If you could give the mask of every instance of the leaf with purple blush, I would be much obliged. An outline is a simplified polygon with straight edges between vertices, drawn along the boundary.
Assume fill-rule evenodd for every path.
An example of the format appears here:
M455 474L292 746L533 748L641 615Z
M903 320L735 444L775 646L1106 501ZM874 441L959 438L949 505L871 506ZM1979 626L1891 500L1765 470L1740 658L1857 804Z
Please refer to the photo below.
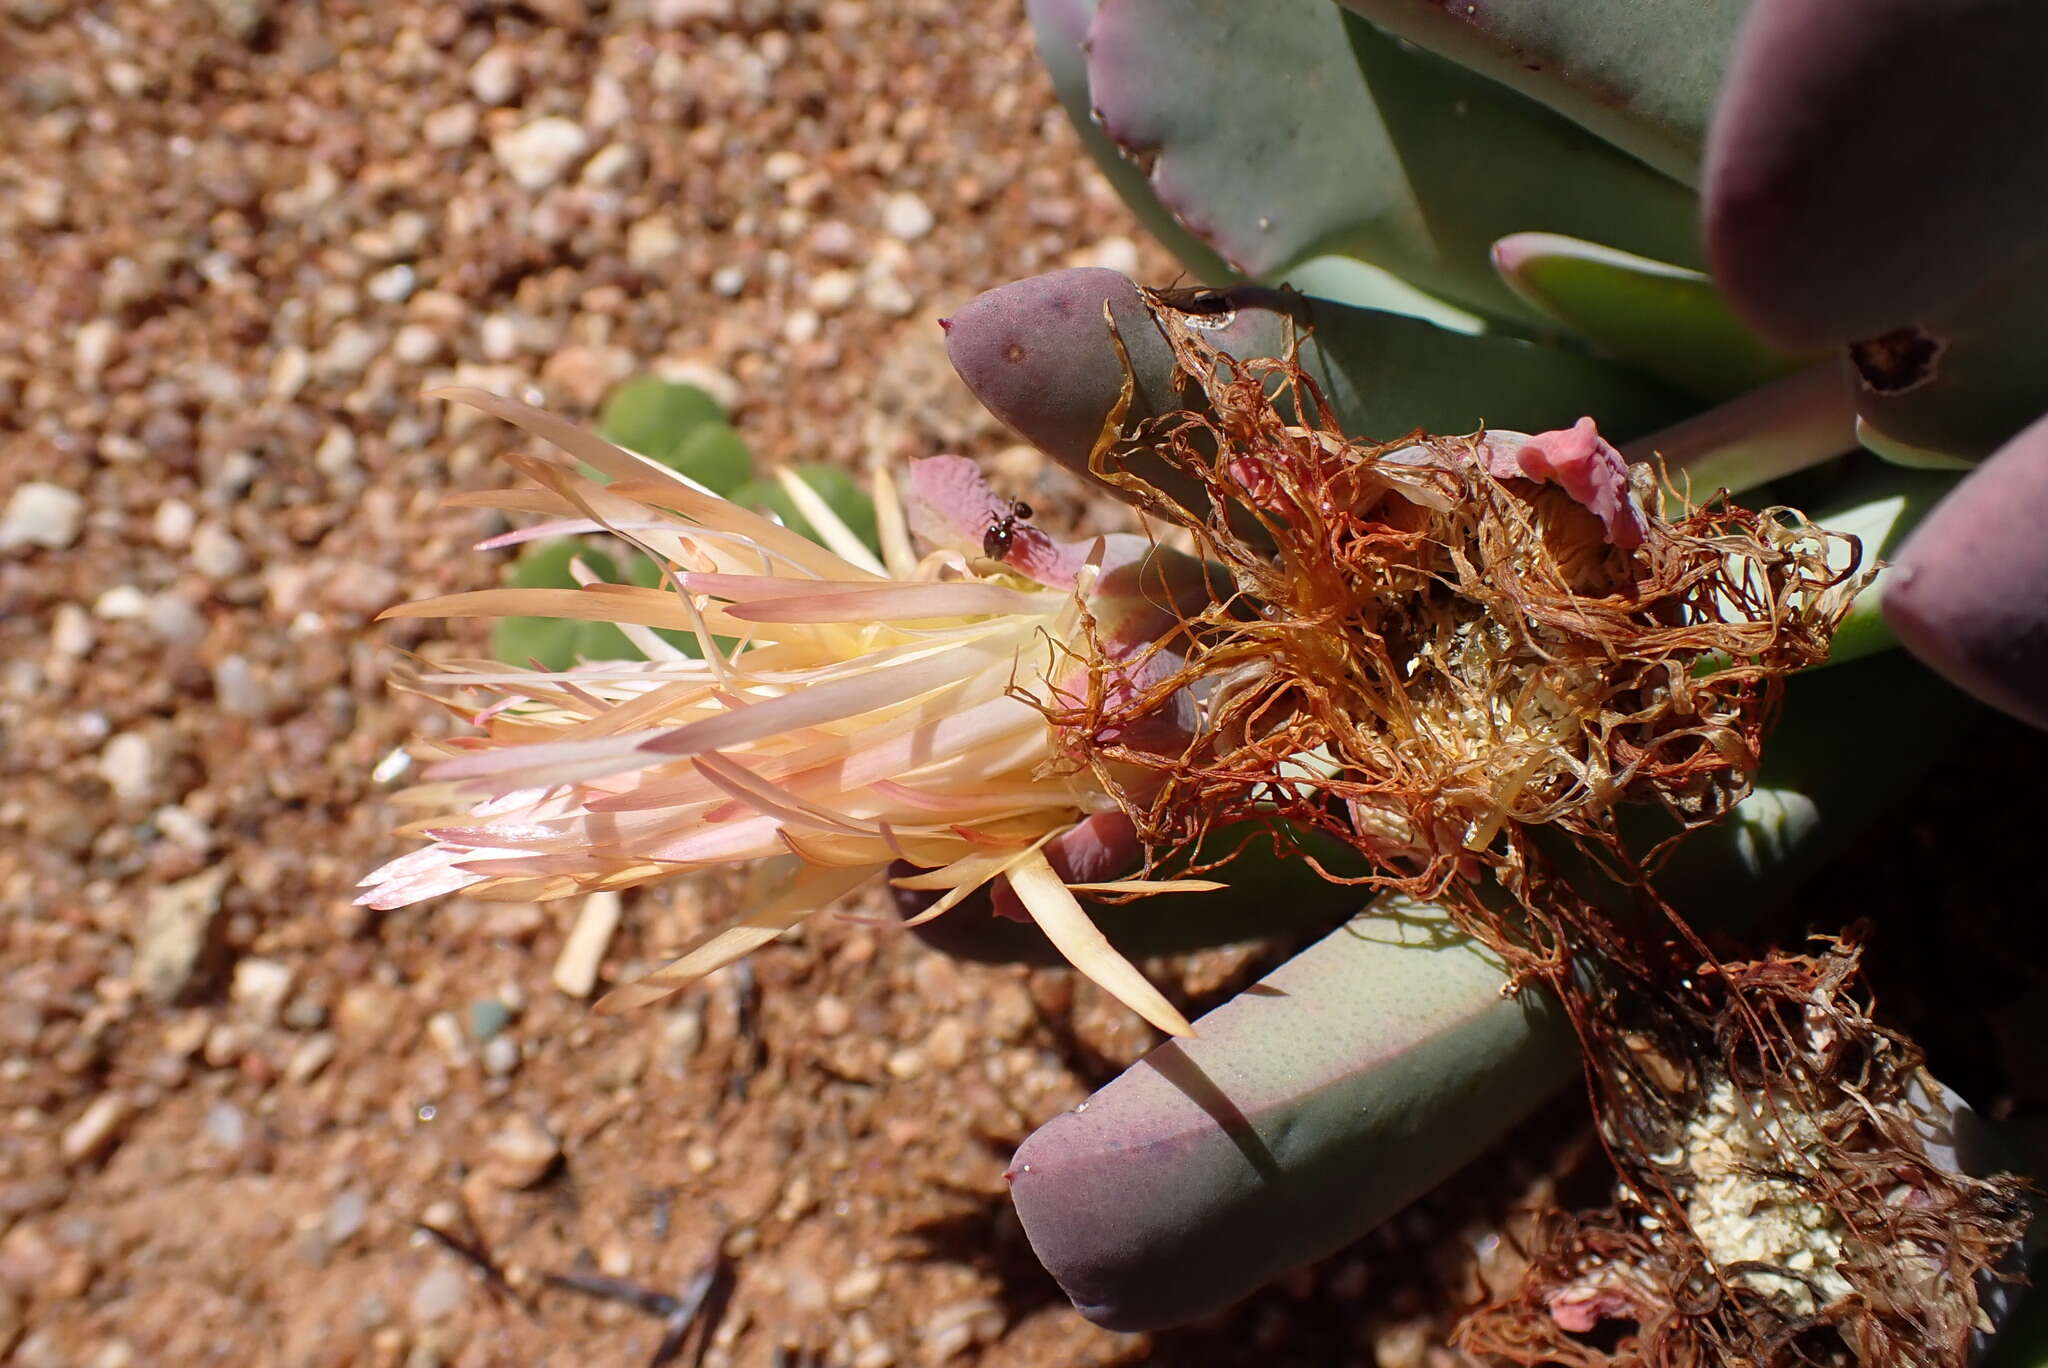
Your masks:
M2041 79L2041 52L2048 47L2048 8L2036 0L1773 0L1752 6L1739 34L1708 139L1703 194L1706 245L1713 273L1736 310L1768 337L1790 346L1840 343L1919 323L2006 266L2040 238L2040 208L2048 198L2048 144L2037 133L2048 121L2048 84Z

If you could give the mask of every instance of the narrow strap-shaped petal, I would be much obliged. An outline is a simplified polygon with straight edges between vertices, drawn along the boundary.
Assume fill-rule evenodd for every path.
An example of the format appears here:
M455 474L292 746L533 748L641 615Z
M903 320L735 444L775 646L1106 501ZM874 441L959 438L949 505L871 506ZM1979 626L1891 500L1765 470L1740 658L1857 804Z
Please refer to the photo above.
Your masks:
M1068 961L1102 988L1158 1028L1171 1035L1191 1037L1196 1034L1191 1024L1107 939L1062 882L1043 854L1035 852L1004 875L1031 917Z

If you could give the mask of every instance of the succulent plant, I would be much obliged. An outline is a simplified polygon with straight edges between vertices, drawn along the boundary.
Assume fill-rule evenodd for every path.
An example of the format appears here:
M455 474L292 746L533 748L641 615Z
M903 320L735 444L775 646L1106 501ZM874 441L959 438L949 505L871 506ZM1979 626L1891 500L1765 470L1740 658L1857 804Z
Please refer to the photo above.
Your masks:
M2048 373L2032 323L2048 294L2048 259L2033 228L2048 197L2048 157L1984 130L2037 123L2045 97L2030 68L2048 13L2021 0L1874 1L1544 0L1445 6L1428 0L1031 0L1042 54L1091 155L1201 284L1152 296L1110 271L1064 271L991 289L947 321L955 369L992 412L1062 465L1105 488L1104 439L1206 401L1183 381L1151 310L1169 309L1239 360L1299 352L1343 430L1356 436L1564 427L1591 413L1633 459L1656 459L1695 500L1798 476L1835 497L1816 519L1857 534L1892 563L1836 639L1836 664L1900 645L1979 700L2048 728L2048 419ZM1486 999L1484 954L1469 945L1392 949L1426 912L1378 909L1333 935L1274 976L1284 995L1233 1002L1025 1143L1011 1172L1018 1205L1039 1254L1089 1316L1126 1329L1189 1319L1330 1248L1418 1194L1509 1123L1562 1071L1547 1061L1557 1035L1538 1005ZM1755 791L1725 824L1683 844L1659 885L1695 917L1750 915L1913 774L1897 757L1845 762L1864 727L1940 730L1959 715L1955 697L1896 655L1798 680ZM1130 473L1169 489L1174 475L1135 446Z

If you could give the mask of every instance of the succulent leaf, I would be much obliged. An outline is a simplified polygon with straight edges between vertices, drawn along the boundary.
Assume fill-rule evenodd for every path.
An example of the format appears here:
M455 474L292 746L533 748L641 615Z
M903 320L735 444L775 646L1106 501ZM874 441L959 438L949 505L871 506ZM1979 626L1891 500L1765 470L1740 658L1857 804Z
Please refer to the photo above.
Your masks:
M1494 243L1493 260L1504 281L1530 306L1592 342L1598 348L1694 394L1717 399L1738 394L1790 373L1817 357L1790 354L1762 342L1731 312L1706 274L1585 241L1547 233L1517 233Z
M1983 458L2021 430L2048 406L2048 361L2039 320L2048 309L2048 249L2038 249L2011 262L1981 285L1922 314L1909 326L1859 340L1848 348L1858 411L1874 447L1892 451L1916 447L1923 462L1930 453L1971 461Z
M714 398L698 386L645 375L623 382L608 394L599 417L599 433L610 441L655 459L668 458L699 425L724 421L725 413Z
M1330 1252L1412 1200L1499 1135L1570 1072L1566 1035L1534 991L1502 1000L1498 964L1447 930L1437 910L1410 906L1390 925L1368 911L1268 977L1273 993L1250 992L1197 1022L1198 1040L1167 1044L1093 1096L1084 1109L1055 1119L1025 1141L1011 1167L1013 1195L1036 1253L1088 1318L1118 1330L1164 1326L1206 1315L1289 1268ZM1766 752L1753 792L1725 822L1688 834L1659 870L1658 887L1695 924L1762 921L1918 771L1918 764L1868 740L1881 728L1900 728L1931 741L1912 754L1929 761L1971 712L1945 684L1897 654L1792 680L1783 723ZM1638 850L1672 834L1657 815L1642 809L1626 826Z
M2048 728L2048 535L2048 419L2042 418L1967 476L1918 528L1899 555L1882 607L1899 640L1926 664L1974 696L2038 727Z
M1715 92L1748 0L1487 0L1483 3L1444 3L1440 0L1341 0L1345 6L1384 29L1538 101L1680 182L1695 184Z
M1321 0L1271 0L1253 7L1230 0L1104 0L1088 33L1088 79L1095 111L1108 135L1149 168L1152 188L1182 222L1249 274L1277 280L1298 263L1334 251L1383 267L1421 290L1482 313L1528 321L1536 317L1493 275L1486 253L1496 238L1524 229L1561 232L1688 264L1698 260L1693 198L1687 190L1522 95L1398 42Z
M753 478L753 464L751 454L743 438L728 424L722 421L699 423L666 457L657 457L666 465L720 495L729 495Z
M845 470L835 466L812 464L797 467L794 473L820 495L835 514L871 549L877 545L876 515L872 499ZM812 540L818 540L816 531L782 487L772 479L751 479L730 493L731 501L751 509L765 508L775 513L787 527Z
M1289 829L1283 851L1264 839L1254 839L1216 876L1228 886L1209 893L1163 895L1120 904L1089 904L1090 915L1117 950L1134 960L1326 929L1357 910L1356 887L1333 883L1319 875L1304 856L1312 856L1323 867L1351 877L1367 872L1353 852L1324 835ZM964 900L953 912L912 928L919 939L942 953L979 962L1060 966L1066 962L1034 922L994 915L986 892ZM1192 865L1237 848L1245 833L1219 830L1194 857L1176 856L1162 862L1151 877L1176 878ZM897 890L899 907L907 916L923 909L935 895Z
M1116 1330L1172 1325L1217 1309L1288 1268L1344 1244L1449 1174L1565 1079L1571 1067L1570 1031L1538 993L1503 999L1500 964L1453 933L1437 910L1384 900L1200 1021L1198 1038L1157 1049L1077 1110L1054 1119L1027 1139L1010 1166L1012 1193L1035 1252L1087 1318Z
M1083 45L1100 0L1027 0L1026 10L1035 34L1038 50L1058 97L1077 133L1083 147L1140 222L1200 280L1218 285L1237 279L1237 273L1215 251L1184 227L1154 194L1143 170L1123 155L1092 118Z
M1453 333L1403 315L1351 308L1250 285L1208 294L1199 306L1215 343L1237 357L1282 356L1291 337L1314 325L1302 346L1301 363L1317 378L1346 432L1385 441L1414 431L1469 432L1485 425L1535 432L1571 426L1581 415L1598 414L1602 430L1624 439L1654 430L1685 414L1691 405L1650 379L1612 362L1507 338ZM1084 474L1088 457L1120 395L1125 372L1105 319L1106 308L1129 359L1134 387L1127 423L1178 409L1187 401L1177 382L1170 352L1136 286L1114 271L1084 268L1029 278L980 295L948 321L948 352L960 376L993 414L1068 468ZM1163 472L1145 471L1144 478L1165 480Z
M1703 197L1706 243L1713 271L1733 306L1764 334L1792 347L1844 342L1924 321L2029 250L2039 237L2040 206L2048 197L2048 155L2037 136L2015 142L2000 130L2036 130L2048 122L2048 90L2039 77L2039 54L2048 44L2048 9L2031 0L1856 0L1775 0L1753 6L1739 33L1708 142Z

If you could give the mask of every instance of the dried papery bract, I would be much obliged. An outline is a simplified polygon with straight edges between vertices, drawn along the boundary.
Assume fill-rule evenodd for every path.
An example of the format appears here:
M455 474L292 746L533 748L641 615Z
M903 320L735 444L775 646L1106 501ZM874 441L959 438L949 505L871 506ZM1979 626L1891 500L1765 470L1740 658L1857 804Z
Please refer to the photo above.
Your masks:
M1208 711L1194 746L1166 761L1099 748L1099 756L1161 768L1165 781L1140 823L1155 844L1187 842L1208 822L1275 812L1349 839L1413 893L1439 894L1460 869L1512 855L1513 829L1546 824L1598 840L1621 803L1659 803L1686 825L1715 817L1744 794L1783 674L1825 659L1832 630L1860 584L1855 544L1784 512L1706 507L1673 524L1652 514L1617 457L1584 425L1586 450L1550 484L1522 473L1551 470L1546 439L1492 433L1369 444L1337 433L1311 378L1289 359L1237 362L1160 310L1185 374L1209 402L1151 423L1135 439L1207 489L1208 508L1189 508L1120 475L1120 443L1105 442L1093 465L1154 517L1186 528L1228 579L1191 635L1200 645L1171 686L1201 681ZM1148 694L1094 718L1063 717L1074 733L1097 735L1150 706Z
M1558 1218L1523 1291L1474 1319L1468 1342L1530 1362L1795 1362L1825 1340L1888 1364L1959 1362L1976 1306L1973 1280L2018 1234L2012 1187L1939 1175L1927 1160L1907 1086L1917 1061L1852 1002L1853 954L1839 951L1806 962L1803 998L1784 969L1723 966L1661 900L1616 826L1623 806L1658 807L1682 830L1717 819L1746 794L1786 674L1826 659L1831 633L1868 577L1857 544L1781 508L1751 512L1717 501L1666 521L1651 471L1628 468L1587 421L1564 433L1426 436L1383 444L1347 439L1295 357L1241 362L1220 352L1170 308L1154 308L1186 384L1206 401L1123 434L1123 412L1112 413L1090 467L1151 517L1187 530L1220 577L1177 671L1134 694L1105 687L1042 702L1080 756L1098 766L1156 770L1132 816L1155 846L1188 845L1216 822L1275 817L1340 836L1373 862L1367 881L1445 902L1464 927L1562 1000L1580 1035L1603 1138L1620 1176L1616 1209L1602 1218ZM1701 1202L1712 1175L1670 1157L1735 1105L1787 1114L1753 1128L1759 1154L1808 1185L1840 1257L1829 1278L1717 1248ZM1202 723L1172 755L1117 746L1117 732L1174 692L1202 700ZM1121 472L1138 447L1205 490L1205 504L1181 503ZM1573 886L1589 876L1620 885L1634 906L1603 911ZM1575 1336L1606 1319L1638 1324L1612 1355ZM1940 1291L1940 1310L1900 1311L1915 1280Z

